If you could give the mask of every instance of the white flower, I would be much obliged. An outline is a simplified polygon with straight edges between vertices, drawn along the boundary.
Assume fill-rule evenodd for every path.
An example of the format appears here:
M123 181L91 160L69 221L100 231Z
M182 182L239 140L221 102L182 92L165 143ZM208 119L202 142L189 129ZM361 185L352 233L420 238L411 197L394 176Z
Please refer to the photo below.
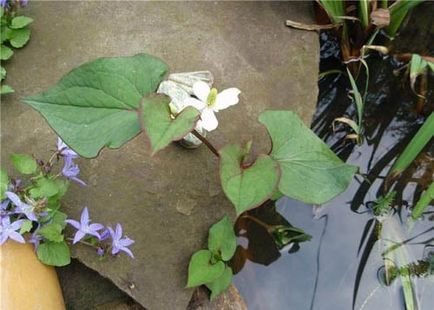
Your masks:
M186 100L184 104L188 106L192 106L201 112L201 119L198 124L208 131L211 131L216 129L218 125L218 121L215 115L215 113L234 105L236 105L239 101L238 95L242 92L236 88L229 88L218 93L216 88L210 89L207 83L200 81L193 84L193 92L197 99L191 97Z

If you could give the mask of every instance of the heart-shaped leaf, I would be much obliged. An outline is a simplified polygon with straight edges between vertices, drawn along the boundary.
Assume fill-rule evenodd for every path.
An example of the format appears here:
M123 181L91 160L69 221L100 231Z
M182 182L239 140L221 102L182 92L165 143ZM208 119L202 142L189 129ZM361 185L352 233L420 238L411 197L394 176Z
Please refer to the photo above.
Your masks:
M220 150L220 176L223 189L226 195L234 205L238 215L247 210L258 206L271 196L274 192L278 183L280 174L278 165L269 155L260 155L252 165L246 168L242 168L242 163L245 153L238 145L229 145Z
M210 297L212 301L215 298L225 290L229 287L232 281L232 277L233 275L232 270L230 267L226 267L222 275L217 279L210 283L205 284L211 291L211 295Z
M25 98L24 102L30 105L41 113L56 132L71 148L84 157L95 157L104 146L111 148L117 148L138 134L141 130L140 124L142 115L140 107L151 106L161 104L161 97L150 95L155 92L159 84L168 70L167 65L159 59L145 54L140 54L135 56L127 57L101 58L87 63L71 71L60 80L57 85L45 92L34 96Z
M302 201L307 203L320 204L325 203L346 189L350 183L357 167L346 164L335 155L322 140L315 135L302 121L295 113L288 111L267 111L260 114L259 121L266 126L271 137L273 146L271 156L279 163L281 171L281 178L279 184L279 190L285 195Z
M211 264L212 253L207 250L200 250L192 255L190 262L188 272L188 280L187 287L193 287L212 282L220 277L223 273L225 269L225 265L222 261L218 261L214 264Z
M236 248L236 238L232 224L228 217L229 216L224 216L221 220L212 226L209 231L208 244L208 249L212 252L221 256L222 260L227 261L232 258L235 252Z
M143 105L143 123L144 129L150 140L152 152L152 155L165 147L173 141L181 139L193 129L199 117L199 111L192 107L187 107L173 119L172 118L169 106L170 98L162 95L156 95L152 101L146 101Z

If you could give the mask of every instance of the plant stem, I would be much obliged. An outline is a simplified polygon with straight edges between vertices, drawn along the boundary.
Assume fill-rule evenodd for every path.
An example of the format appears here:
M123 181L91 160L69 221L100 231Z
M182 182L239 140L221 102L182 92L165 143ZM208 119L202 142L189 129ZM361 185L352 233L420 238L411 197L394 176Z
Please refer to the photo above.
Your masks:
M216 148L203 136L198 132L195 130L193 130L192 133L194 136L198 138L201 142L205 144L208 148L215 156L219 158L220 156Z

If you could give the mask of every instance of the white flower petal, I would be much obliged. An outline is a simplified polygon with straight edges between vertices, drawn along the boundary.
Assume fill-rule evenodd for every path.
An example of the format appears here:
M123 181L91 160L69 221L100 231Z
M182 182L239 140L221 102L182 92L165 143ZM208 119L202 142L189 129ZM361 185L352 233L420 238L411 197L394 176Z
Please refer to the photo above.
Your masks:
M238 88L231 88L224 90L220 93L217 96L216 101L214 107L214 111L219 111L227 108L231 106L235 105L239 102L239 98L238 97L241 92Z
M193 84L193 91L194 95L200 99L202 101L206 103L207 101L208 96L210 92L210 88L207 83L206 83L202 81L199 81Z
M191 106L201 111L207 106L206 103L203 102L194 98L191 97L189 98L183 102L184 107L183 109L188 106Z
M215 115L213 110L209 108L206 108L202 111L201 116L201 124L204 129L208 131L212 131L216 129L218 125L218 121Z

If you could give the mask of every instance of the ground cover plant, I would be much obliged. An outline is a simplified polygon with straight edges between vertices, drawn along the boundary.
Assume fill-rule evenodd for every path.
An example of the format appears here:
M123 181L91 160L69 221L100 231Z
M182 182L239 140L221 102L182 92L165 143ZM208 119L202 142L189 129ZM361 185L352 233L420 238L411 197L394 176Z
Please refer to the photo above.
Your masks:
M11 178L5 170L0 170L0 193L1 207L0 246L10 239L20 243L29 243L33 244L38 257L44 264L55 266L63 266L70 263L70 253L69 246L79 242L95 248L97 254L102 257L107 253L115 255L122 251L133 258L132 252L128 247L135 242L127 237L123 238L122 226L118 223L115 228L97 223L91 223L88 208L83 208L80 221L69 219L67 215L61 211L61 199L66 193L71 182L77 183L83 187L87 184L79 178L80 169L74 161L79 157L76 153L67 147L59 137L57 144L57 149L47 161L36 159L26 154L12 154L9 158L19 177ZM76 230L73 238L64 230L68 223ZM60 169L60 164L63 160L63 165Z
M14 53L13 49L18 49L24 47L30 39L30 25L33 21L33 19L25 16L19 15L19 8L27 6L28 2L27 0L0 0L0 36L1 40L0 53L0 59L2 63L10 59ZM3 81L6 77L6 69L1 65L0 70L1 80L0 95L4 94L13 93L14 89L10 86L3 83Z

